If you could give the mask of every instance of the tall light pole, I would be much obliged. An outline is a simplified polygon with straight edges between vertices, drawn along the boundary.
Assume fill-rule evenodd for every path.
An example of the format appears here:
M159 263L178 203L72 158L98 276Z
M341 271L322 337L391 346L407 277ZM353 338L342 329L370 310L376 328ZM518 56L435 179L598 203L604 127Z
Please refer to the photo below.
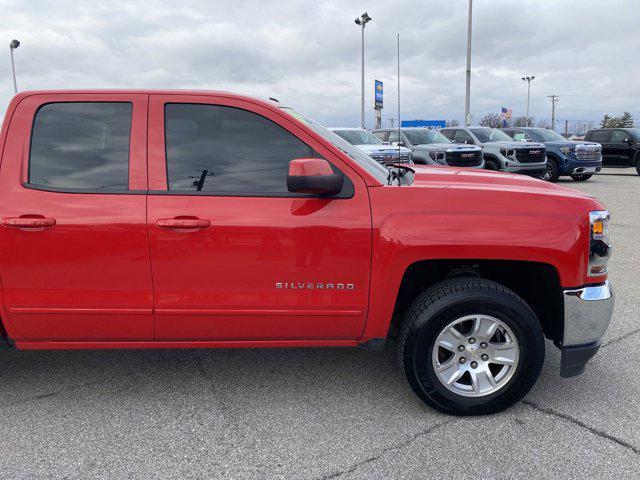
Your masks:
M528 85L527 90L527 101L526 114L526 118L527 126L529 126L529 117L530 95L530 87L531 83L535 78L535 76L529 76L525 77L522 77L521 80L527 82Z
M361 27L362 46L361 69L361 128L365 129L365 89L364 66L364 32L366 24L373 19L365 11L360 17L355 19L355 23Z
M471 70L471 47L472 25L472 0L469 0L468 15L467 45L466 81L465 108L465 125L469 126L471 122L470 113L470 92Z
M552 126L552 130L555 130L555 110L556 106L559 101L559 99L558 95L554 94L555 95L550 95L546 97L551 99L552 107L552 118L551 122Z
M9 44L10 48L12 71L14 87L14 91L17 95L17 86L15 70L13 51L19 47L20 43L17 39L13 39Z

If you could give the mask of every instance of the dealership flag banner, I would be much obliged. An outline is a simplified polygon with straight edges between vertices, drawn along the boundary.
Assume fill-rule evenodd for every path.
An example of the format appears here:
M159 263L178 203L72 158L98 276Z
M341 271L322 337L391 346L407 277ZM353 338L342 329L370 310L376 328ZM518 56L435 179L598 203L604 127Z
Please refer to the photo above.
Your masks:
M508 109L504 107L501 108L501 113L502 125L503 127L507 127L511 119L512 113L512 109Z

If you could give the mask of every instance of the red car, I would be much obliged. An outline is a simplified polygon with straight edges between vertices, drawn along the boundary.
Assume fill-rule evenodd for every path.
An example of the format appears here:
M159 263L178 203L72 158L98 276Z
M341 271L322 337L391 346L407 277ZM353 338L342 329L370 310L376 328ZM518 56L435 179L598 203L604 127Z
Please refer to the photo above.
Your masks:
M582 193L527 177L442 167L396 165L385 167L318 124L280 105L228 93L157 91L42 91L20 93L11 101L0 136L0 229L1 333L4 344L20 349L174 348L334 346L380 349L388 337L398 338L401 363L415 392L431 406L453 414L494 413L522 399L536 381L544 358L545 336L562 349L562 375L578 375L598 348L614 304L605 266L610 253L605 206Z

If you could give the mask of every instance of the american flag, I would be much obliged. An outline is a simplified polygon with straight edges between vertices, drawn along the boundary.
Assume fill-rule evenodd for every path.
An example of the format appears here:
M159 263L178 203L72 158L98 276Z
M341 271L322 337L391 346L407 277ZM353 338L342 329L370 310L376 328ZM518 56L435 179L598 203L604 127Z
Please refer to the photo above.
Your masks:
M501 111L501 116L503 127L506 127L511 119L512 115L512 109L508 109L502 106Z

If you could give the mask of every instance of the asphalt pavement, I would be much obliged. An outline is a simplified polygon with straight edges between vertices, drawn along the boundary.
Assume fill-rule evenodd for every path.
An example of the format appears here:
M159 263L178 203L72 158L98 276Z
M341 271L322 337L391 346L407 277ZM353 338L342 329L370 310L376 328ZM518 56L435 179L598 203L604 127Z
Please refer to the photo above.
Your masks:
M602 348L582 376L571 379L559 378L559 354L550 342L541 379L523 402L501 414L487 417L459 418L442 415L425 406L411 391L398 365L393 345L381 353L347 349L299 349L36 352L0 351L0 478L168 478L295 479L532 478L636 478L640 464L640 376L637 371L640 331L640 178L634 170L609 170L583 183L565 180L560 183L593 194L607 205L612 214L611 233L614 245L610 274L617 298L613 319Z

